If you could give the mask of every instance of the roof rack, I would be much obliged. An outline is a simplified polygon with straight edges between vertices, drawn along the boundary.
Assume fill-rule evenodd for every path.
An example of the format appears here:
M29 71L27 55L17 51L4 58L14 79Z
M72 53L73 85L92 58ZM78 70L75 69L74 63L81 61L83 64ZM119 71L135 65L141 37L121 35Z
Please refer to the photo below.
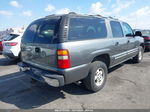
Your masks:
M50 17L56 15L54 14L46 16L45 17L45 18Z
M107 18L118 20L118 18L115 18L111 16L110 16Z
M74 12L70 12L67 14L77 14Z
M103 17L103 16L99 14L95 15L98 16Z
M45 18L53 16L56 16L56 14L50 14L52 15L45 16ZM71 14L70 15L72 14L73 15L77 14L74 12L70 12L67 14ZM66 15L64 14L59 14L62 15Z

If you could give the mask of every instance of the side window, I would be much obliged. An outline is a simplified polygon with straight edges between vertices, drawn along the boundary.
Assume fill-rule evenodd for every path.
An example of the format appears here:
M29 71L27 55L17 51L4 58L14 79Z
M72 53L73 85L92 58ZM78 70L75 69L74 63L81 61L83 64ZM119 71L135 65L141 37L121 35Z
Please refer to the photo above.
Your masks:
M25 43L32 43L36 33L39 25L40 23L40 21L35 21L37 22L34 22L29 25L24 33L23 37L22 38L22 42Z
M133 36L133 32L131 28L127 23L123 23L123 31L125 36Z
M70 21L69 30L68 39L71 40L83 40L87 39L102 38L106 38L107 36L107 32L105 23L104 19L96 18L71 18Z
M110 23L112 31L113 37L123 37L123 33L120 23L116 21L110 21Z
M58 19L51 19L49 20L44 22L40 27L38 31L38 33L34 41L36 43L47 44L52 42L50 41L54 38L53 37L56 33L58 29L57 30L58 23Z

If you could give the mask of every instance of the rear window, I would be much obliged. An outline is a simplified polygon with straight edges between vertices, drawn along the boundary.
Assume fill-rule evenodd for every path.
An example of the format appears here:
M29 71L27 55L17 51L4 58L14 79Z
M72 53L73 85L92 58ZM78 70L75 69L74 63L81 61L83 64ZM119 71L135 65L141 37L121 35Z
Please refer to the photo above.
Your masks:
M87 39L102 38L106 38L107 36L107 32L105 23L104 19L98 18L71 18L70 21L69 27L68 40L82 40Z
M150 30L142 30L141 32L143 36L150 36Z
M22 43L32 43L35 35L39 26L41 22L42 21L36 21L34 22L29 25L24 33L24 35L22 37Z
M51 19L44 21L41 25L38 30L38 32L34 41L34 43L48 44L52 42L53 37L56 36L59 28L59 25L60 19Z
M14 39L20 35L15 34L11 34L6 38L5 37L4 41L9 41Z

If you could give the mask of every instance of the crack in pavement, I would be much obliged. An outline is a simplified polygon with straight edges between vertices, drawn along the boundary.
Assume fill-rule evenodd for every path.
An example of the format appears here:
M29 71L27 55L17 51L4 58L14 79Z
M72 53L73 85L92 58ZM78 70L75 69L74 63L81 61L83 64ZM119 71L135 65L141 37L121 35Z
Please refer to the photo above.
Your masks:
M84 105L84 103L81 103L81 107L83 110L87 110L86 109Z
M128 79L118 77L122 80L127 81L131 83L137 87L138 87L136 83L136 82L133 81Z

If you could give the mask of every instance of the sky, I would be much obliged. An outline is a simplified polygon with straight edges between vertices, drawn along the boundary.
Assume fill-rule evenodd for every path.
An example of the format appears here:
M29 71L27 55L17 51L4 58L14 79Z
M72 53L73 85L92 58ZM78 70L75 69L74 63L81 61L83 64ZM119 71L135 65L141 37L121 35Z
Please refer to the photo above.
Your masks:
M108 17L110 16L129 23L130 24L132 28L141 29L150 29L150 0L0 0L0 30L3 30L7 28L18 27L22 27L22 26L26 27L33 21L39 18L44 17L48 15L55 14L65 14L69 12L74 12L82 14L97 14Z

